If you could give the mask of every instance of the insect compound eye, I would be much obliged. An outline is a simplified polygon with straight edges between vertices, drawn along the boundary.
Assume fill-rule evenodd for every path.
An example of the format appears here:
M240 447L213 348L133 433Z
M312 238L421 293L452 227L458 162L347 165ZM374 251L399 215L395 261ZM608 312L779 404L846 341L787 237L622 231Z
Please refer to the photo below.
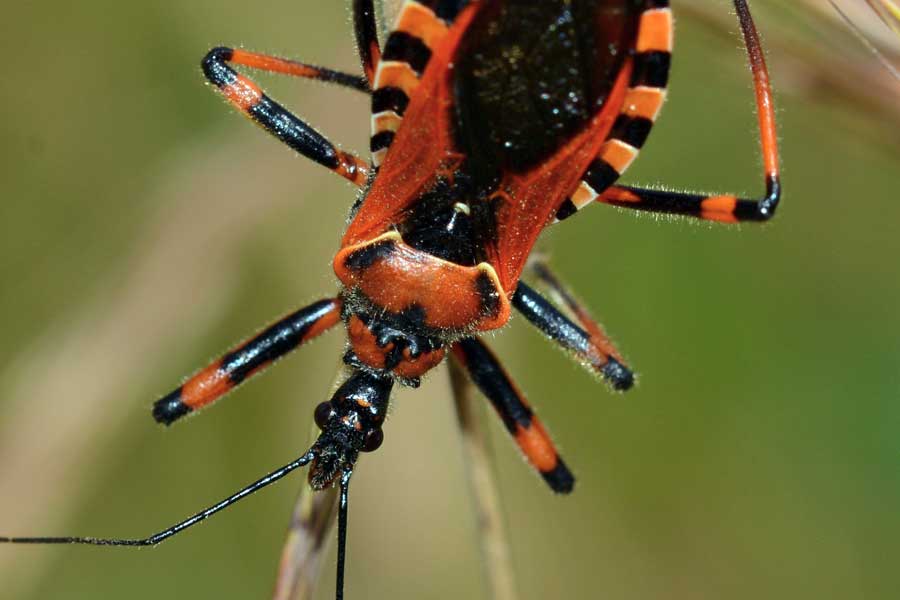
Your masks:
M314 421L321 431L325 429L328 422L333 415L334 411L331 402L321 402L316 408L314 412Z
M367 432L361 451L366 452L372 452L378 449L382 445L384 438L383 431L379 428L374 428Z

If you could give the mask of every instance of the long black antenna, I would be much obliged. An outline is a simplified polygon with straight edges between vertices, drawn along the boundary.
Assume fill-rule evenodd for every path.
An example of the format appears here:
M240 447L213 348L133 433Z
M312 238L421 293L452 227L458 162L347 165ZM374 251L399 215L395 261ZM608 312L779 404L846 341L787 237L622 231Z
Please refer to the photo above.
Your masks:
M346 550L347 521L348 517L348 492L350 479L352 475L352 468L346 468L342 474L340 484L340 495L338 519L338 538L337 561L336 594L336 600L343 600L344 574Z
M0 543L41 544L82 544L104 546L153 546L200 522L264 487L280 479L292 471L309 463L316 457L312 449L299 458L270 473L225 499L194 515L189 518L174 525L149 537L140 539L127 539L84 537L4 537L0 536ZM345 512L346 501L342 500L342 508ZM346 488L342 479L342 490Z

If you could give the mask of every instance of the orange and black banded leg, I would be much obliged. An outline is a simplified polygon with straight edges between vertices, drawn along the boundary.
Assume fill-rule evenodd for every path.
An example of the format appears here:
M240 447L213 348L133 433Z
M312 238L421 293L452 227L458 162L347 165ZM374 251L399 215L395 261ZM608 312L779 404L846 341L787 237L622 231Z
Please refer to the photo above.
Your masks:
M213 363L191 377L181 386L154 403L152 413L155 421L168 425L185 415L208 405L224 395L247 379L306 342L319 335L340 322L341 302L337 299L325 299L297 311L268 327L253 338L244 342Z
M747 4L746 0L734 0L753 76L760 141L764 165L766 192L762 199L744 199L731 195L702 195L651 190L622 186L613 186L602 192L596 201L623 207L662 213L675 214L728 223L747 221L765 221L773 217L781 197L781 186L779 172L779 154L773 102L769 76L759 37Z
M632 164L643 147L658 116L666 98L674 35L674 19L668 0L644 0L633 55L630 59L630 79L619 114L602 145L584 173L576 189L557 208L555 216L557 222L569 218L585 207L593 204L601 193L612 185Z
M381 51L377 35L377 28L374 8L372 0L353 0L353 16L356 41L360 58L366 79L370 87L374 87L375 71L381 58Z
M453 356L466 370L474 383L489 400L527 459L556 493L570 493L574 486L574 477L558 454L551 439L539 420L534 414L522 394L508 376L493 353L480 341L474 338L466 338L452 345Z
M556 220L568 218L580 209L594 202L659 213L682 215L726 223L765 221L773 217L781 198L780 170L774 107L769 76L759 37L746 0L733 0L741 27L753 79L760 142L765 174L765 196L757 199L743 199L731 194L713 195L690 194L612 185L642 146L662 104L668 60L644 61L655 67L635 69L645 80L630 89L623 110L604 146L610 150L607 160L599 157L586 172L578 188L557 210ZM642 22L639 50L643 46L653 51L636 56L662 57L671 46L671 16L665 8L654 8L645 12L647 27Z
M678 215L725 223L752 222L766 221L773 217L780 198L780 187L777 177L767 180L769 188L765 198L758 200L743 199L732 195L707 195L638 188L629 186L614 186L608 189L597 198L598 202L631 209L657 213Z
M371 90L366 79L360 76L313 65L307 63L239 49L221 47L211 50L209 54L230 55L223 60L232 64L267 72L315 80L338 85L369 94Z
M207 79L218 88L228 101L265 130L302 155L328 168L357 185L362 186L367 181L369 166L366 162L352 154L339 150L335 145L305 122L266 95L253 81L233 70L227 63L238 64L271 72L293 75L335 83L363 91L369 92L368 82L363 78L287 60L225 47L211 49L200 64Z
M634 374L625 364L620 354L610 341L601 327L581 304L569 293L544 264L536 262L529 267L549 291L554 302L562 306L573 315L579 324L572 321L543 296L523 282L519 281L512 303L526 319L563 348L571 352L593 371L601 375L614 390L623 391L630 389L634 383Z

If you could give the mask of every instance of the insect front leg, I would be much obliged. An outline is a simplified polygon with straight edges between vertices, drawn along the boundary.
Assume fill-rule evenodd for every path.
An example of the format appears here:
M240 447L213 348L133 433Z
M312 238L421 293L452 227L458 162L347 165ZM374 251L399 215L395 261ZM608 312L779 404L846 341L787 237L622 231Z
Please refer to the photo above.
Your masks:
M229 63L276 73L292 75L335 83L358 90L368 92L368 83L364 78L289 60L218 46L208 52L201 64L204 74L231 104L268 132L302 155L328 168L357 185L362 186L367 180L369 167L368 163L350 153L340 150L331 142L304 121L270 98L252 80L239 74L230 67Z
M452 345L453 356L465 369L474 383L489 400L529 463L537 470L554 492L570 493L574 486L574 477L559 455L549 435L533 412L522 394L508 376L491 350L477 338L466 338Z
M154 403L153 416L156 421L168 425L185 415L210 404L233 389L251 376L261 371L302 344L328 330L340 321L341 302L337 298L322 300L297 311L271 325L254 337L242 343L211 364L188 379L183 385Z

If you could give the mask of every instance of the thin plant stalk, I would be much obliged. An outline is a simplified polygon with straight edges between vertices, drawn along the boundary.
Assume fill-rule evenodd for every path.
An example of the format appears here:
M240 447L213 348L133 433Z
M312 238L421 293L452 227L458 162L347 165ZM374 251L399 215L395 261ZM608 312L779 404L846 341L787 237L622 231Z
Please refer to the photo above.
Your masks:
M876 12L883 22L900 35L900 6L892 0L866 0L867 4Z
M272 597L275 600L311 600L320 575L323 557L327 554L336 520L338 489L333 487L317 492L304 480L295 503L290 524L282 550ZM312 444L319 432L318 428L312 424L308 438L308 445Z
M479 409L475 407L482 405L473 399L474 388L462 368L452 358L448 361L451 384L464 450L467 471L476 517L477 531L485 575L490 592L489 597L495 600L517 600L517 596L514 572L503 518L503 514L493 466L492 454L488 446L487 433Z
M898 139L890 125L900 125L900 82L886 72L883 64L872 55L871 51L858 41L828 0L804 0L796 3L761 2L770 14L762 30L767 54L771 56L771 63L779 66L774 80L778 90L800 97L809 97L818 102L836 100L852 107L861 114L865 114L879 124L878 133L888 145L896 145ZM680 15L688 16L715 34L735 38L736 18L718 3L711 3L706 0L683 0L678 9ZM878 47L880 55L893 62L900 51L900 40L888 30L890 44ZM801 21L818 33L818 38L809 39L798 35L798 25ZM863 32L867 39L874 40L876 35L867 29ZM871 11L868 5L861 3L866 11Z

